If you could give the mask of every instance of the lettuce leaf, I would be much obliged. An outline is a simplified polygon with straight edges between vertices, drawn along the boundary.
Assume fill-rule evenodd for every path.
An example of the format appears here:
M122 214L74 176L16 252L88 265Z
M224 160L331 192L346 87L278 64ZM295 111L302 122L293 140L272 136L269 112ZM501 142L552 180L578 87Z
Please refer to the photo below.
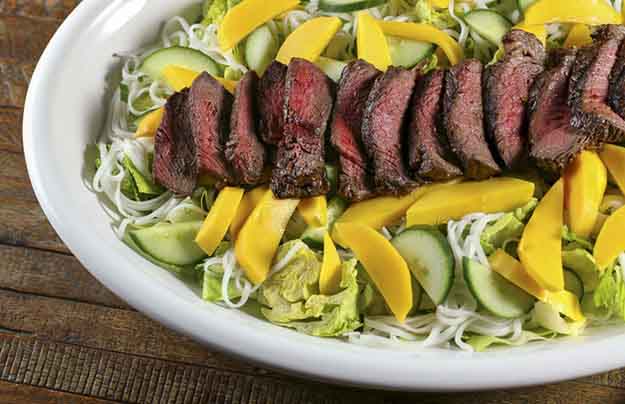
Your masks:
M204 3L203 8L203 18L201 24L206 25L215 24L219 24L229 9L241 2L241 0L209 0Z
M606 271L600 279L597 288L595 289L593 301L596 308L605 309L613 316L617 316L623 318L625 321L625 282L623 278L623 272L621 268L616 266L611 269L607 269Z
M592 243L587 239L579 236L574 233L565 225L562 230L563 247L565 250L569 250L578 248L582 248L588 251L592 252L594 248Z
M570 335L577 336L583 331L586 325L586 321L584 320L576 322L566 321L560 314L553 305L539 301L537 301L531 313L531 317L530 321L527 325L528 327L535 326L551 331L561 335Z
M542 340L546 340L555 335L554 333L550 332L538 333L531 331L522 331L522 332L519 338L515 339L482 335L475 335L468 338L467 343L473 347L476 352L481 352L494 345L520 346L533 341Z
M124 156L124 159L122 160L122 164L132 178L139 194L141 198L150 197L156 196L162 194L165 190L163 187L157 184L150 179L146 178L136 167L132 161L128 156Z
M525 225L517 217L514 213L507 213L499 219L485 228L480 238L481 245L487 255L493 254L498 248L502 248L509 240L519 240L522 236Z
M458 24L451 16L448 9L435 9L428 0L418 0L414 7L414 13L418 22L431 24L440 29L452 28L458 25Z

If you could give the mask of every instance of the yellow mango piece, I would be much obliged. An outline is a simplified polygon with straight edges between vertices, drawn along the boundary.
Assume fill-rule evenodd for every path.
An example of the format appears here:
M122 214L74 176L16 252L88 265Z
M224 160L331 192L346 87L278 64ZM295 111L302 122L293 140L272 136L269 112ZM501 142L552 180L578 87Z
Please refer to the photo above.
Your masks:
M576 322L585 320L585 317L580 306L578 297L574 294L566 290L563 290L558 292L552 292L548 293L545 302L550 304L567 317Z
M377 21L384 34L408 39L436 44L442 49L450 63L454 65L460 62L464 57L464 53L463 49L458 42L445 32L437 28L430 24L392 21Z
M522 23L515 26L516 29L520 29L527 32L534 34L541 42L545 47L547 39L547 31L545 25L543 24L531 25Z
M277 16L288 10L295 8L299 4L299 0L244 0L228 11L224 17L219 27L218 34L218 40L220 48L224 51L231 49L258 27Z
M599 208L603 199L607 185L607 171L599 157L596 153L589 151L583 151L576 158L567 168L564 175L565 199L565 203L567 223L570 229L579 236L586 237L590 236L596 223L599 212Z
M320 196L303 199L300 202L298 206L298 211L304 220L309 226L318 227L324 226L327 222L327 201L324 195Z
M412 292L411 275L407 264L390 242L374 229L358 223L337 223L334 227L361 263L384 298L389 308L399 322L404 322L412 306Z
M135 138L144 137L153 137L161 123L164 112L164 108L161 107L147 114L139 123L135 132Z
M366 61L373 65L378 69L384 72L392 63L390 52L385 35L380 26L379 22L365 11L358 13L357 30L357 35L356 39L357 43L358 58Z
M561 253L562 247L561 237L563 224L564 186L563 181L559 180L545 195L536 208L524 230L518 249L518 253L523 266L533 279L542 287L550 291L557 292L564 290L564 277Z
M478 212L487 213L507 212L524 205L532 198L534 191L534 183L514 178L501 177L477 182L466 182L430 191L420 198L407 210L406 217L408 226L419 225L434 225L446 223L450 220L457 220L470 213Z
M594 249L594 256L598 267L603 270L614 262L621 253L625 252L625 207L621 207L606 219L598 236L596 242Z
M235 242L235 254L238 262L249 280L256 285L262 283L266 278L271 268L272 262L289 220L297 207L299 199L276 199L271 190L267 190L242 227Z
M625 147L613 145L605 145L603 149L599 154L602 161L612 176L622 193L625 194Z
M243 188L225 187L219 193L202 225L196 237L195 241L208 256L212 255L219 244L223 239L236 213L244 192Z
M431 192L436 189L458 183L458 179L450 182L438 184L425 185L416 189L406 196L400 197L379 197L351 204L343 214L337 219L337 223L349 223L353 222L365 225L377 230L398 222L410 207L420 198L428 192ZM332 236L336 242L341 245L345 245L338 234L333 231Z
M442 9L447 9L449 5L449 0L429 0L430 6L435 8Z
M324 247L322 267L321 268L319 282L319 289L322 294L329 295L336 294L340 289L341 275L341 261L336 248L328 232L325 232L324 237Z
M592 44L592 40L590 27L585 24L576 24L571 28L563 46L569 48L578 47L582 47L587 45Z
M259 186L245 193L241 201L230 226L229 234L232 240L236 240L239 233L245 222L254 209L258 204L268 189L266 186Z
M169 87L176 91L181 91L182 89L190 87L195 79L200 73L199 72L175 65L167 65L164 69L162 74ZM223 85L226 90L234 95L237 83L238 82L219 77L211 76Z
M275 59L284 64L288 64L292 58L302 58L312 62L316 61L338 31L342 24L341 20L336 17L319 17L309 20L300 26L288 36L280 48Z
M591 25L612 24L621 24L622 18L616 10L604 0L538 0L527 8L524 13L526 23L531 24L568 23L578 23Z
M521 263L501 249L497 249L488 259L492 270L496 272L515 285L519 287L531 295L542 301L545 301L549 292L541 287L527 272L523 267Z

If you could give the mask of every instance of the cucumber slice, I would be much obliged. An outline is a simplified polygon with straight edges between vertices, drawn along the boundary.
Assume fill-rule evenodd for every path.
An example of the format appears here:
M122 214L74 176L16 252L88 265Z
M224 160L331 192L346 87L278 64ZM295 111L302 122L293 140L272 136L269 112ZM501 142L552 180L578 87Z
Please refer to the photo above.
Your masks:
M501 45L503 36L512 28L512 23L504 16L493 10L478 9L470 12L464 16L465 21L469 27L493 44L498 46Z
M319 0L319 10L327 12L350 12L367 9L379 6L387 2L385 0Z
M411 280L413 296L413 305L409 315L412 315L417 313L420 311L421 303L422 302L424 293L422 288L416 279L412 276Z
M202 249L194 242L195 238L202 224L202 221L194 221L171 224L163 223L147 228L129 231L129 236L136 244L142 250L159 261L174 265L182 266L194 264L206 256Z
M433 228L412 227L393 238L391 242L405 260L413 275L419 282L432 301L437 305L444 302L452 286L454 277L454 261L452 252L447 241L441 232Z
M419 41L415 41L391 36L386 37L393 65L407 68L411 68L417 65L419 62L433 54L436 48L434 44Z
M275 57L278 51L278 43L271 31L265 24L252 32L248 37L245 43L245 59L249 68L259 74L257 75L262 75L266 69L271 63Z
M575 272L564 269L564 281L565 289L576 295L580 300L580 302L584 295L584 287L583 283L581 279Z
M517 0L517 4L518 8L521 12L525 12L536 0Z
M347 63L342 61L337 60L324 57L319 57L315 64L329 77L335 82L339 81L344 68L347 66Z
M464 274L465 280L471 292L479 303L483 307L494 315L504 318L516 318L525 314L531 310L534 305L535 298L508 281L497 273L475 261L465 257L463 260Z
M301 237L302 241L312 248L323 249L323 244L324 234L327 230L332 228L333 225L338 218L345 210L347 206L347 202L339 197L334 197L328 202L327 211L327 227L310 227L305 230Z
M212 75L219 75L219 70L217 64L208 56L197 50L189 48L177 46L174 46L158 50L151 54L144 60L139 69L153 79L162 79L162 73L165 67L169 65L176 65L191 70L199 72L206 71Z

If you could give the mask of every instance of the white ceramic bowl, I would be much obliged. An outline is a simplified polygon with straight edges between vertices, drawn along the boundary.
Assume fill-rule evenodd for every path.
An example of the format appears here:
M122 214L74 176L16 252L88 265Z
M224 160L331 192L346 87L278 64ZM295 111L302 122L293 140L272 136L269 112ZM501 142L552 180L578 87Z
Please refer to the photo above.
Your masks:
M149 263L120 242L112 231L109 218L101 208L96 196L85 188L82 178L85 163L83 155L87 146L95 141L102 127L110 94L106 78L120 67L112 55L116 52L130 51L151 43L157 36L164 21L177 13L183 7L200 0L84 0L66 20L48 45L34 73L27 97L24 119L24 147L30 178L39 201L52 225L69 248L95 277L130 304L156 320L213 348L226 351L273 368L311 378L347 384L391 389L440 391L485 389L546 383L577 377L625 366L625 327L614 327L593 331L590 336L471 355L448 351L414 352L380 350L351 345L335 340L310 337L204 302L191 290L168 272Z

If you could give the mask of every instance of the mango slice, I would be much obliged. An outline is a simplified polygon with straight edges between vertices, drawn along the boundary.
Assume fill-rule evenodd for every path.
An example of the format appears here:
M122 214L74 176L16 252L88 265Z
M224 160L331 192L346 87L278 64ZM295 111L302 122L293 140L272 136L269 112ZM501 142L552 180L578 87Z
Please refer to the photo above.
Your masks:
M412 205L406 213L407 226L420 225L434 225L446 223L450 220L457 220L470 213L478 212L487 213L507 212L524 205L532 198L534 191L534 183L514 178L501 177L477 182L466 182L430 191Z
M374 229L359 223L337 223L334 228L363 265L365 269L384 298L391 311L399 322L404 322L412 306L412 288L411 275L407 264L390 242Z
M625 147L613 145L605 145L603 149L600 153L600 158L614 179L614 180L623 194L625 194Z
M276 199L271 190L267 190L242 227L235 242L235 253L237 260L249 280L256 285L263 283L270 271L272 262L287 225L299 202L299 199Z
M564 44L564 47L570 48L577 47L581 47L592 44L592 40L590 27L585 24L575 24L569 32Z
M611 265L621 253L625 252L625 207L621 207L606 219L597 238L594 250L594 256L598 266L602 270Z
M555 307L558 311L574 321L581 321L585 320L585 317L580 306L578 297L574 294L566 290L564 290L557 292L549 292L545 301Z
M325 232L324 237L324 247L322 267L321 267L319 283L319 289L322 294L330 295L338 293L340 289L341 275L341 261L336 248L328 232Z
M268 189L266 186L259 186L245 193L241 201L230 226L229 234L232 240L236 240L239 233L245 222L254 209L258 204Z
M135 138L144 137L151 137L155 136L156 132L160 125L164 112L164 108L161 107L147 114L140 122L135 133Z
M392 61L386 38L380 26L378 21L365 11L358 14L356 43L357 43L358 58L367 61L381 71L386 71L389 66L392 65Z
M541 42L545 47L547 40L547 32L546 28L544 24L532 25L522 23L515 26L514 28L518 29L534 34Z
M525 16L525 22L529 24L572 23L577 23L593 25L610 24L621 24L622 18L616 10L604 0L539 0L534 3L524 12Z
M306 59L311 62L315 62L328 45L340 28L342 24L341 20L336 17L317 17L306 22L300 26L288 36L280 48L276 57L279 62L287 65L293 57Z
M175 65L168 65L164 69L162 74L167 84L175 91L181 91L182 89L190 87L195 79L200 73L199 72ZM226 90L232 94L234 94L237 83L238 82L219 77L211 76L222 84Z
M286 11L294 8L299 4L299 0L243 0L241 3L230 9L224 17L220 25L218 33L218 40L220 48L224 51L231 49L258 27L270 20Z
M298 206L298 211L308 226L317 227L325 226L327 222L327 201L324 195L320 196L303 199L300 202Z
M550 291L557 292L564 290L564 277L562 261L562 242L561 238L563 222L564 188L563 180L559 180L547 193L537 206L524 231L518 247L518 253L523 266L534 280L542 287Z
M607 170L596 153L589 151L583 151L567 168L564 175L565 203L567 223L572 231L578 235L584 237L589 237L596 223L599 212L599 208L603 198L607 185Z
M457 184L459 180L455 180L450 182L437 184L425 185L416 189L406 196L400 197L379 197L352 204L348 208L338 219L336 223L344 223L353 222L362 224L377 230L398 222L410 207L420 198L427 193L446 186ZM338 234L333 231L332 236L336 242L343 246L345 245Z
M196 237L195 241L209 256L213 254L218 245L223 239L236 213L244 192L243 188L226 187L219 192L215 201L203 223L201 228Z

